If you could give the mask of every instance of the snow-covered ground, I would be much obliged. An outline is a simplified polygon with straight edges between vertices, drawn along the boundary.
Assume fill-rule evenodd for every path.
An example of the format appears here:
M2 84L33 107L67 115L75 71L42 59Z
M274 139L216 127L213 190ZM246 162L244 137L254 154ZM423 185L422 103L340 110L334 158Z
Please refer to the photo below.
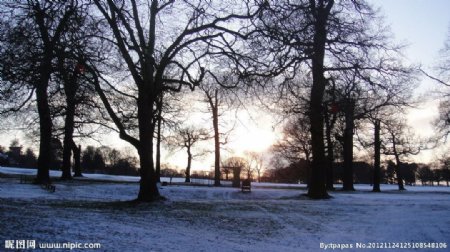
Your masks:
M168 199L163 202L141 204L137 205L128 201L137 197L138 185L135 180L124 180L124 176L109 176L107 181L85 179L66 182L55 181L56 193L51 193L33 184L21 184L17 174L25 174L11 168L0 168L0 251L4 250L4 241L17 240L35 240L36 244L47 242L54 243L77 242L101 243L102 247L99 251L320 251L324 245L341 244L356 247L357 243L382 246L391 245L423 243L450 243L450 189L446 187L407 187L408 191L398 192L395 186L382 185L383 193L371 193L368 185L358 185L356 192L333 192L330 200L309 200L301 195L306 192L301 186L264 184L253 183L252 193L241 193L237 188L225 187L163 186L160 192ZM428 252L432 249L421 249Z

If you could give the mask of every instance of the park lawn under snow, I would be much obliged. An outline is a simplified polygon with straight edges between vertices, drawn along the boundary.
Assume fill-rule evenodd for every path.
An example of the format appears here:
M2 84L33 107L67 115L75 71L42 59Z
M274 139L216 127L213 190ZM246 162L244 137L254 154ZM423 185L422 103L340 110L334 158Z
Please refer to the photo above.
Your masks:
M407 191L399 192L392 186L382 185L383 193L370 193L370 186L360 185L357 192L333 192L330 200L309 200L302 195L307 191L297 186L253 183L252 193L242 193L237 189L229 187L185 186L165 186L159 191L168 199L162 202L136 204L129 202L138 195L138 183L126 180L120 175L115 182L114 176L107 176L107 181L83 179L66 182L56 181L56 193L51 193L34 184L21 184L17 174L34 174L35 170L0 168L0 252L5 240L34 240L38 243L45 242L84 242L101 243L101 251L311 251L319 251L321 243L348 244L376 242L389 243L427 242L450 243L450 190L446 187L407 187Z

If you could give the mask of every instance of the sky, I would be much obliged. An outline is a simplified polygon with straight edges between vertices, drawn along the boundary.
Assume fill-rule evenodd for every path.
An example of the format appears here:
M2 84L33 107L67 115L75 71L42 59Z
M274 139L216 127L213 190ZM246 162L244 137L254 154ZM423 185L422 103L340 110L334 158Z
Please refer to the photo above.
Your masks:
M390 26L394 41L401 44L407 44L403 52L407 62L413 64L420 64L426 71L431 71L439 55L439 50L443 47L445 39L450 33L450 0L370 0L374 7L379 7L386 24ZM274 122L269 116L259 112L251 112L250 115L245 113L241 116L241 120L246 126L238 125L235 139L228 146L233 149L236 155L241 155L246 150L265 151L280 135L274 127ZM416 134L423 137L430 136L433 130L432 122L438 114L436 99L429 98L428 93L439 88L437 84L427 78L421 78L420 83L415 95L423 101L414 109L410 109L407 117L409 124L416 130ZM430 162L435 158L435 154L443 152L441 150L423 151L412 159L417 162ZM213 164L212 159L207 158L194 164L194 168L201 169L207 168L208 163ZM182 168L185 161L181 160L178 163Z
M381 13L385 17L385 21L390 27L396 42L409 45L404 49L404 55L410 63L421 64L424 69L430 71L439 55L439 50L443 47L444 42L450 31L450 0L369 0L373 5L381 8ZM279 136L274 128L274 123L270 116L263 112L239 113L239 121L228 144L228 148L233 150L233 153L224 153L224 155L242 155L245 150L265 151ZM420 104L418 108L410 110L408 121L416 130L417 134L425 136L430 134L432 130L432 121L437 115L437 105L435 99L427 99L428 93L439 88L437 84L427 78L422 78L416 93L424 102ZM12 139L22 137L21 131L0 129L2 137L0 144L7 147ZM163 162L169 162L183 168L187 165L183 151L167 156ZM213 163L212 156L198 160L193 163L193 170L210 170ZM432 161L437 150L423 152L416 157L414 161L423 162ZM116 147L127 146L127 144L116 137L108 137L102 143Z
M405 57L412 63L420 64L424 70L431 72L433 67L439 56L439 51L443 48L445 39L450 35L450 1L446 0L370 0L375 6L379 6L384 15L386 24L390 25L395 41L408 44L404 51ZM416 91L416 95L422 101L417 109L411 109L408 116L409 124L415 129L417 134L421 136L429 136L433 130L433 120L437 118L438 114L437 101L430 95L434 90L438 90L441 86L423 76L420 81L420 85ZM417 162L430 162L445 150L439 149L423 151L413 159Z

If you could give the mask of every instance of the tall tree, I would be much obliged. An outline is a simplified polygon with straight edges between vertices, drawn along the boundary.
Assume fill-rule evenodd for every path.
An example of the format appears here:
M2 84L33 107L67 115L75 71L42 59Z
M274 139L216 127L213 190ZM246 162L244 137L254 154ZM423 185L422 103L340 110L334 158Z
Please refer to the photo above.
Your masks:
M213 76L210 78L205 78L200 87L204 95L204 100L208 107L208 112L210 113L212 120L212 124L214 135L214 186L220 186L220 181L221 173L220 169L221 159L221 148L227 141L228 133L230 133L232 129L226 132L222 132L224 125L220 122L220 118L223 114L229 110L236 104L234 99L230 96L234 95L229 88L220 85L223 83L216 83L217 77ZM231 85L231 82L226 84Z
M257 175L257 181L260 182L263 169L264 169L264 165L265 161L263 152L247 151L249 152L245 152L245 153L247 160L248 165L252 167L250 168L255 171L256 171Z
M324 135L324 112L325 92L333 81L338 81L357 87L363 84L367 86L385 86L382 81L385 76L407 72L397 58L399 47L391 45L387 32L376 12L366 1L339 1L327 0L299 1L278 1L267 7L260 21L259 26L266 37L270 39L271 45L270 50L280 55L280 61L288 62L292 59L290 67L286 67L288 80L292 80L294 73L310 75L309 95L305 96L308 103L307 111L309 119L312 144L312 168L311 185L308 193L311 198L327 198L326 185L326 171L327 163L325 154ZM345 146L351 146L349 136ZM352 152L346 147L346 153Z
M98 103L93 96L95 90L87 79L89 76L84 74L86 70L83 62L88 56L92 62L101 62L105 60L109 54L98 55L98 52L108 50L101 41L95 38L101 34L100 26L92 17L90 13L90 5L83 2L74 2L75 9L69 31L62 35L56 53L56 71L55 75L62 86L61 91L62 95L59 102L56 94L51 105L55 111L61 111L61 116L64 117L61 128L62 133L64 137L63 144L63 150L62 179L71 179L71 167L72 151L76 158L79 151L77 146L74 141L74 131L77 130L79 134L85 137L90 137L94 130L88 130L88 124L106 125L102 117ZM55 131L59 131L58 119L54 118L55 126Z
M23 90L23 86L30 92L22 106L35 94L37 109L39 117L40 141L36 183L50 183L49 170L51 159L52 122L49 104L48 89L51 76L54 70L53 63L55 56L55 51L64 33L68 30L71 19L75 12L73 1L60 2L48 1L19 1L2 3L2 9L9 9L2 18L2 53L1 78L8 83L4 86L2 90ZM7 19L8 24L4 23Z
M207 58L214 53L215 59L225 60L232 59L237 64L236 47L246 30L226 25L237 20L244 22L254 16L257 10L250 8L250 3L242 2L232 5L227 2L213 3L209 1L140 1L134 0L128 1L94 0L95 5L108 24L116 46L124 63L134 83L133 89L135 94L130 98L135 101L137 136L130 134L125 126L120 114L114 109L98 83L96 87L107 110L120 132L120 137L133 145L139 152L141 177L138 201L151 201L161 197L156 185L157 179L155 174L153 157L154 149L154 134L157 122L156 117L158 113L157 101L161 94L170 90L179 91L184 85L192 89L200 83L204 77ZM178 19L173 19L175 14Z

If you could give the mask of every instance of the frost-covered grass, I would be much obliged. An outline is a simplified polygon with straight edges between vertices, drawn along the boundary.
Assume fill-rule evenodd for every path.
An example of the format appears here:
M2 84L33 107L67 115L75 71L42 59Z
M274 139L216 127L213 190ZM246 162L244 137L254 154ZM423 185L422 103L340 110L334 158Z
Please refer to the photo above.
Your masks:
M270 184L255 184L251 193L241 193L238 189L227 187L166 186L161 188L161 193L169 199L163 202L137 204L130 201L136 197L139 185L134 182L118 182L79 180L66 182L56 181L56 193L51 193L33 184L22 184L16 175L0 176L0 241L18 239L31 239L37 242L98 242L102 244L102 251L300 251L319 250L320 243L398 242L450 242L450 190L445 187L407 187L408 191L400 192L393 186L382 185L383 193L371 193L367 185L358 185L356 192L333 192L330 200L309 200L302 195L307 191L301 186L284 185L273 189ZM0 173L6 172L0 167ZM4 245L0 244L0 252Z

